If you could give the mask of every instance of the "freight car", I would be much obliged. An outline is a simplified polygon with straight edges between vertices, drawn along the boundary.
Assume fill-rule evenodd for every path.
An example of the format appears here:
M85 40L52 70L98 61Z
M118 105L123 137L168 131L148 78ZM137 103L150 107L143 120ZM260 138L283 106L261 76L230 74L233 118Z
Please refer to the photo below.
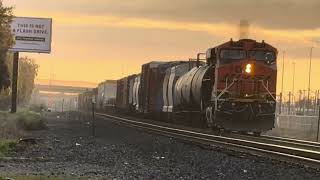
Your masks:
M185 64L190 64L193 62L183 61L172 61L170 62L152 62L142 65L142 67L139 96L140 102L140 106L139 111L142 112L145 116L155 118L159 120L164 118L162 115L164 103L164 90L165 86L164 82L167 82L167 78L166 74L167 70L180 65Z
M117 81L113 80L106 80L98 85L97 90L97 94L96 107L97 111L103 112L114 108L115 103L116 99Z
M158 120L167 121L171 123L182 123L201 127L205 126L222 130L242 132L248 132L256 134L272 129L274 126L276 99L275 101L277 69L276 62L278 52L275 48L263 41L259 42L249 39L242 39L238 41L231 40L223 44L207 50L204 61L200 60L200 54L198 54L196 61L179 61L159 62L155 61L142 65L141 74L128 76L117 81L117 88L108 90L116 93L115 107L120 112L124 112L144 115Z
M135 108L134 99L136 99L136 92L134 92L135 88L137 88L137 86L135 86L135 82L138 75L131 75L127 77L125 77L117 81L116 98L116 102L115 106L119 112L131 112L136 109Z
M93 88L95 89L89 90L81 94L79 94L78 99L78 109L82 111L91 111L92 107L93 100L96 100L98 96L98 88ZM95 104L94 104L95 106L97 105Z

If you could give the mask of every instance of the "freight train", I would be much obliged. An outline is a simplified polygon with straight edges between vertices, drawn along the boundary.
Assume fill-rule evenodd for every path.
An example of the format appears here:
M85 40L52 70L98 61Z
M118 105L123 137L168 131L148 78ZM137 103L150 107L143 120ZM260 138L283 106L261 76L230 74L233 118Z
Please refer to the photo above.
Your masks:
M158 121L164 121L170 123L186 124L192 126L203 127L227 131L233 131L258 135L262 132L268 131L274 127L276 103L277 57L278 53L277 49L264 41L260 42L250 39L243 39L235 41L231 40L215 47L209 49L204 53L199 53L196 59L190 59L187 61L153 61L143 65L140 74L136 74L125 77L116 81L106 81L100 84L96 89L79 95L79 108L87 111L91 104L92 96L97 100L95 107L100 111L108 111L113 110L119 113L128 113L132 115L142 115ZM202 55L206 57L201 59Z

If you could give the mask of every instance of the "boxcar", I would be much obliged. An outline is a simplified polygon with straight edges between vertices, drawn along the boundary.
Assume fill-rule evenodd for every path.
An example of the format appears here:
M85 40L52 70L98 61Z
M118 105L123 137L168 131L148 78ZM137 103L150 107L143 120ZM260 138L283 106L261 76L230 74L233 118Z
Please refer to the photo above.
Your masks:
M117 81L113 80L106 80L98 85L98 89L97 104L97 109L100 111L106 111L111 109L115 106L116 94L117 85Z

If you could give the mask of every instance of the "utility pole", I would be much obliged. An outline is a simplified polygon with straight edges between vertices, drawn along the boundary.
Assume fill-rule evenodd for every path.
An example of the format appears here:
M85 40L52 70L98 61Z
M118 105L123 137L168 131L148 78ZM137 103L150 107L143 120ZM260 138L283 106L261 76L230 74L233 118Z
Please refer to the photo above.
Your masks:
M64 110L64 99L63 97L62 104L62 113Z
M291 114L291 92L289 92L289 96L288 109L288 115Z
M314 103L314 113L316 116L317 110L317 91L315 92Z
M304 88L303 93L303 115L305 115L306 102L305 91L306 91Z
M318 90L317 97L317 105L320 106L320 90ZM320 117L320 114L319 115Z
M279 114L281 114L282 110L282 106L283 94L283 90L284 76L284 63L285 51L283 51L283 56L282 71L282 83L281 88L280 99Z
M292 104L294 109L293 113L294 112L296 111L295 107L296 109L295 104L295 62L293 62L293 72L292 87Z
M319 131L320 117L320 104L318 108L319 108L318 120L317 129L317 143L319 140Z
M317 107L319 102L318 101L318 96L319 92L320 91L316 90L315 97L315 106Z
M309 68L309 77L308 88L307 103L307 112L309 111L310 105L310 91L311 77L311 68L312 60L312 56L313 48L315 47L311 47L310 51L310 55Z
M302 97L302 92L303 91L299 90L299 113L301 113L302 109L302 100L301 95Z

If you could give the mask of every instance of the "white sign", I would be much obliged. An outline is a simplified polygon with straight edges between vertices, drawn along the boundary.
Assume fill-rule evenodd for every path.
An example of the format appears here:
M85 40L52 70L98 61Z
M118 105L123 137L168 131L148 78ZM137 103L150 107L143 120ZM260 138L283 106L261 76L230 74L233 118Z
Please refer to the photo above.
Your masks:
M14 17L11 25L11 29L13 36L14 34L15 45L10 49L11 51L20 52L29 52L46 53L50 53L51 51L52 28L52 19L48 18L38 18L18 17Z

